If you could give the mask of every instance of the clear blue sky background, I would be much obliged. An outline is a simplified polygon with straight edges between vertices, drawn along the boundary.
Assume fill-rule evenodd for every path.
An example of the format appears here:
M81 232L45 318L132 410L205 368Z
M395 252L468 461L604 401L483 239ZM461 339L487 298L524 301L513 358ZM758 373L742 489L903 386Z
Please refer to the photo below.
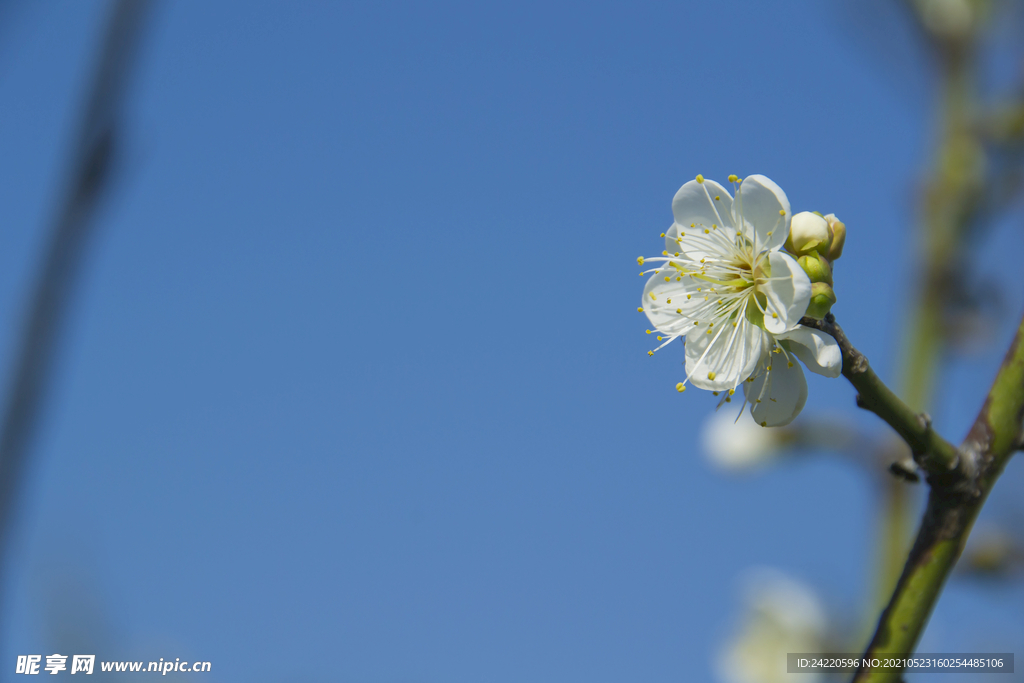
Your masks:
M677 395L682 346L648 357L635 257L659 251L674 191L695 175L766 174L785 188L795 210L836 211L851 230L838 278L836 315L884 375L893 378L914 193L931 132L927 70L898 11L808 2L515 3L166 2L155 11L129 105L121 180L100 218L22 499L8 575L3 578L0 678L8 679L16 653L89 652L101 659L204 659L214 664L207 681L709 681L714 654L736 621L739 581L748 567L770 564L809 582L852 620L869 587L873 493L862 471L829 458L812 458L745 479L726 478L705 464L698 434L715 401L702 391ZM8 363L105 15L106 3L14 3L0 13L0 352ZM1024 642L1024 589L956 583L936 612L928 642L944 650L1015 648ZM1002 226L983 246L991 272L1012 265L995 346L951 368L936 416L953 439L969 424L1021 308L1019 221ZM855 411L848 385L811 376L809 411ZM1012 465L988 514L1019 517L1020 465Z

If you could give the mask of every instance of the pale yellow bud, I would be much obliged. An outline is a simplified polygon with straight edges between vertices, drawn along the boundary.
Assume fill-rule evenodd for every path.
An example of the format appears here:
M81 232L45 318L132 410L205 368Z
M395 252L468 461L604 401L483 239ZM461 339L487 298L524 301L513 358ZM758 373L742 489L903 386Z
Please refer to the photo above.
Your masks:
M802 255L815 251L826 252L830 245L829 225L822 216L811 212L802 212L792 216L790 233L785 244L786 249L795 255Z
M839 258L842 254L846 236L846 225L833 214L828 214L824 218L828 224L832 237L831 245L826 254L827 258L832 262Z

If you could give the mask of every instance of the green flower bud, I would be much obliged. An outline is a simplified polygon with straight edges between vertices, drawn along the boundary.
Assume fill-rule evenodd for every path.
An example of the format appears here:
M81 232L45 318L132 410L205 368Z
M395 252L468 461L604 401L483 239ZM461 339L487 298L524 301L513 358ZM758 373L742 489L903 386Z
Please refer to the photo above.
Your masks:
M812 318L819 319L823 319L837 300L836 296L832 288L828 283L822 282L814 282L812 286L810 302L805 315Z
M824 218L828 224L830 232L832 236L831 245L827 252L823 252L830 262L840 258L842 254L846 236L846 229L845 224L838 220L834 214L828 214Z
M802 212L792 216L790 232L784 247L790 252L796 255L801 255L816 251L824 253L830 248L831 238L827 221L818 214L810 212Z
M823 282L832 285L833 281L831 269L829 262L822 256L815 252L797 258L798 263L813 283Z

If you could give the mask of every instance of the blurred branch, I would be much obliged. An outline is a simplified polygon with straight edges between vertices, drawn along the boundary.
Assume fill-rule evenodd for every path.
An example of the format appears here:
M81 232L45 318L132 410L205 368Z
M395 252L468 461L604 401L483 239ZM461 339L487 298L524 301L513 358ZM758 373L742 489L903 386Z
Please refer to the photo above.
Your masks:
M147 0L117 0L112 5L96 68L74 139L66 184L58 200L44 259L29 301L26 321L16 348L12 376L0 425L0 553L6 553L16 499L33 437L46 396L56 350L98 205L110 186L119 121L131 68L134 64L140 36L150 4Z
M982 408L960 449L960 466L945 476L930 476L931 489L925 514L916 540L893 596L881 617L878 627L864 657L872 657L882 654L903 655L912 653L950 572L961 553L971 528L991 489L1018 445L1024 422L1024 318L1021 323ZM900 680L900 671L860 669L854 677L855 682L887 682Z

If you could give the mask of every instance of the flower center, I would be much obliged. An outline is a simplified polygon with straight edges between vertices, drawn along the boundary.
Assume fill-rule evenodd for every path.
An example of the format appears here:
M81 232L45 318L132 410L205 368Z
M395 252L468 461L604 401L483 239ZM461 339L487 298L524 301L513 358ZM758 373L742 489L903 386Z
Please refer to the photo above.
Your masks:
M771 276L767 260L767 251L755 255L750 243L740 243L737 247L730 262L722 269L730 275L729 279L722 278L723 311L731 320L741 315L764 330L764 313L768 299L758 286Z

